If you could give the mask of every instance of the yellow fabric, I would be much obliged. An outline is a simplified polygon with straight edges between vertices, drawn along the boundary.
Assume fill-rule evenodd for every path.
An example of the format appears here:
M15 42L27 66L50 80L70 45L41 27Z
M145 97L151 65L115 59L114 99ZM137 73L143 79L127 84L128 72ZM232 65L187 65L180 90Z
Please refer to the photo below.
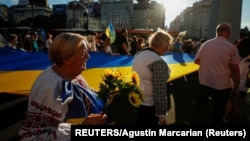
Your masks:
M83 123L85 119L86 118L69 118L71 119L66 119L66 122L69 123L73 124L74 125L79 125Z
M31 71L27 70L28 71L0 71L0 93L7 92L5 93L24 95L28 95L33 83L36 78L42 71L42 70L35 71ZM167 81L171 81L182 77L198 70L198 65L197 65L192 62L191 63L179 64L170 64L169 66L171 70L171 75L169 80ZM102 82L102 77L101 77L104 73L105 68L92 68L86 70L82 72L82 74L89 84L93 89L98 90L99 88L99 83ZM132 71L132 67L130 66L128 67L115 67L115 69L117 69L124 73L131 73Z

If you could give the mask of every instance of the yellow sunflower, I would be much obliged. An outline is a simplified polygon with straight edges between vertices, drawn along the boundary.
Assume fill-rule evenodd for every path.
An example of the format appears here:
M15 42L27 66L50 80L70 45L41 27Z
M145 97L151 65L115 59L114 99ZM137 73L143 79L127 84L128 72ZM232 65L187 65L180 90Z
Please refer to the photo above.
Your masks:
M138 107L139 107L142 101L141 102L140 96L136 93L133 92L129 94L129 101L133 106Z
M132 81L137 85L139 85L140 81L138 74L134 71L132 73Z

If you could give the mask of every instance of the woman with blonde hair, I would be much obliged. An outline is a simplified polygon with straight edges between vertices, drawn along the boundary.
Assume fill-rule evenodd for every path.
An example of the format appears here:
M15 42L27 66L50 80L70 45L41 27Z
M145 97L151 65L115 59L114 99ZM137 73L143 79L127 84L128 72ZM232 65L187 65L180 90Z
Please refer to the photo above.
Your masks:
M70 141L71 124L103 124L106 122L106 118L102 111L102 105L101 101L98 101L96 94L92 92L86 81L81 74L86 68L87 60L91 57L87 51L87 42L86 38L79 34L71 33L62 33L56 37L51 45L49 52L49 57L52 63L49 67L40 74L34 82L29 95L28 106L25 118L18 134L19 140L57 140ZM77 119L78 119L76 123L70 122L70 119Z
M170 69L167 64L162 57L169 49L169 48L172 43L173 39L170 34L163 30L159 30L151 35L148 40L149 42L149 47L141 50L136 54L135 54L133 63L132 68L138 73L140 80L140 87L144 96L144 100L140 106L138 110L137 119L137 124L140 125L166 125L166 119L168 108L168 103L169 101L166 93L167 91L167 81L170 76Z

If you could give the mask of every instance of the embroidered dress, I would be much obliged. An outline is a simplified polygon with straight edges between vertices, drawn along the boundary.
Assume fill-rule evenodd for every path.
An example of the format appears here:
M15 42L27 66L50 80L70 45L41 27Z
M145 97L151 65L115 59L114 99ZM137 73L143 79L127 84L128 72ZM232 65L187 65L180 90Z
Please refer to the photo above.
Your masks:
M83 78L80 76L75 80L71 82L67 81L63 79L54 72L50 66L37 78L31 90L29 97L28 105L28 109L24 120L21 126L20 130L18 134L20 140L33 140L40 141L61 140L65 141L70 140L70 127L72 123L67 123L66 120L68 118L82 118L86 117L89 113L99 113L102 109L102 103L99 103L99 101L95 101L96 99L95 94L90 94L92 92L82 87L78 84L85 82ZM85 102L88 101L88 103Z

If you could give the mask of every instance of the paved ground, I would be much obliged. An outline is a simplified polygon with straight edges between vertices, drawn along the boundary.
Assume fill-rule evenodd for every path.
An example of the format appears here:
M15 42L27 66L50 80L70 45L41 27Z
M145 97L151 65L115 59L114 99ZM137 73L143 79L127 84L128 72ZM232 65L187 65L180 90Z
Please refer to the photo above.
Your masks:
M23 118L27 105L27 96L13 95L8 94L0 93L0 135L0 141L17 141L17 139L15 137L16 134L19 129L20 123Z
M198 87L198 73L196 72L191 74L173 81L172 86L173 90L171 96L170 94L171 102L171 107L169 112L169 116L167 118L167 123L170 124L185 124L189 117L191 112L193 100L195 99L198 93L197 89ZM197 120L197 124L202 123L204 124L209 123L209 116L210 116L208 111L211 110L211 106L207 105L204 109L203 111L207 111L203 113L200 113Z

